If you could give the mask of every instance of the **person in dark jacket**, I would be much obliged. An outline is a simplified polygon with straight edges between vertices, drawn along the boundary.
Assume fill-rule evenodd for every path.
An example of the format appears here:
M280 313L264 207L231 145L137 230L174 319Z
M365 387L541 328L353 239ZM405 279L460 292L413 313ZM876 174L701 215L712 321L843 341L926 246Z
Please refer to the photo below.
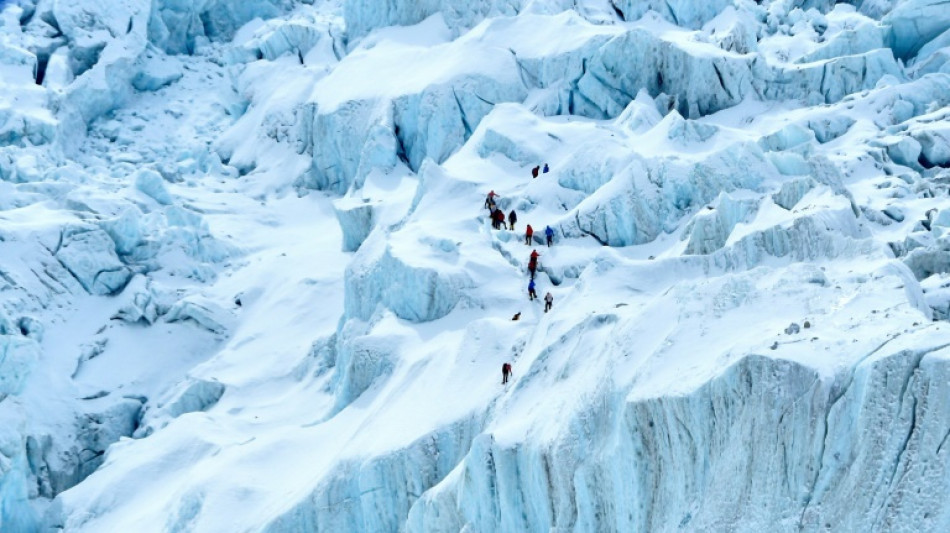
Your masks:
M512 373L512 366L507 362L503 364L502 370L503 376L502 384L506 384L508 381Z
M549 292L547 292L544 297L545 304L544 311L546 313L552 308L553 302L553 295Z
M539 166L535 166L532 170L531 172L532 174L532 178L537 178L539 173L540 168Z
M517 217L516 213L514 209L512 209L508 215L509 229L512 231L516 230L515 229L515 225L517 221Z
M525 236L525 243L526 245L530 245L533 237L533 229L531 225L527 225Z

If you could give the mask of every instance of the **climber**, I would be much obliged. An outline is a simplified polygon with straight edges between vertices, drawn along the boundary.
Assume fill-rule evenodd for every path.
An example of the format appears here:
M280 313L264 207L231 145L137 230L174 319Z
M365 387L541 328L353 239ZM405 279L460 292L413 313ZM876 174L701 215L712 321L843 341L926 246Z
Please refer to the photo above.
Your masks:
M513 315L513 316L511 320L513 321L517 321L520 319L521 313L520 311Z
M544 297L545 305L544 312L546 313L552 308L553 302L553 295L549 292L547 292Z
M496 222L495 229L499 229L503 224L505 227L507 230L507 224L505 221L505 216L504 212L497 208L494 213L494 217Z
M527 225L525 236L525 243L526 245L530 245L533 237L533 229L531 225Z
M545 229L546 240L548 248L549 247L551 247L553 241L554 231L548 224Z
M495 201L495 197L498 196L492 189L488 194L485 201L485 205L490 211L494 211L496 202Z
M531 254L529 262L536 262L540 254L534 249Z
M503 379L502 384L506 384L508 381L512 373L512 368L510 364L506 362L502 367Z
M547 163L545 163L543 167L542 173L548 173L549 171L549 167Z
M529 262L528 267L529 274L532 281L535 277L537 266L537 260L533 260Z
M515 229L515 224L517 220L517 216L515 211L513 208L508 215L508 220L510 228L508 228L512 231L516 230Z
M540 167L539 166L535 166L532 170L531 172L532 174L532 178L537 178L538 176Z
M532 300L537 299L535 280L531 279L528 286L529 301Z

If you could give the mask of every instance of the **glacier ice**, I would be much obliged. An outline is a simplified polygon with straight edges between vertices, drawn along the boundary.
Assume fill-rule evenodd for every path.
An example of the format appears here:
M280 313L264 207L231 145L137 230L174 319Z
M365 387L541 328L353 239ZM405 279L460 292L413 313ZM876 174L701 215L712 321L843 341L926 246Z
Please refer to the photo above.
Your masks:
M828 380L804 366L754 355L743 358L693 394L671 398L647 397L611 400L620 410L614 424L590 427L586 436L578 423L576 437L601 443L589 453L579 454L567 443L537 443L519 446L477 438L462 471L414 506L410 514L411 530L457 529L539 529L575 527L586 530L615 529L674 531L677 527L716 528L735 514L743 515L749 528L791 528L800 523L858 529L893 526L891 515L907 513L921 523L937 525L947 518L907 504L901 493L915 489L903 473L927 467L943 434L924 429L922 417L946 418L945 410L924 410L921 405L934 400L928 384L946 371L946 351L937 347L899 350L891 347L856 367L853 383L847 378ZM749 491L750 499L710 495L707 488L726 485ZM747 470L776 473L748 485L736 479L735 472ZM868 439L876 423L896 424L895 431ZM760 423L772 428L768 438L758 437L753 446L749 436ZM589 417L605 417L602 405L592 404L585 413ZM690 429L709 417L720 421L699 432ZM669 475L662 466L677 464L684 477ZM796 428L812 426L811 420L819 421L812 431L802 434ZM890 513L852 512L848 510L883 509ZM862 504L848 505L857 493ZM939 496L925 496L936 507ZM775 393L789 397L777 401Z
M4 334L0 336L0 396L4 397L8 395L18 393L29 374L39 359L40 355L40 348L36 340L16 335Z
M360 201L350 200L349 202L338 204L335 211L343 232L343 251L356 251L374 228L376 218L374 205L367 200Z
M904 136L892 144L887 145L887 152L889 157L895 162L902 165L912 167L917 165L922 149L922 145L915 138L908 136Z
M226 391L226 386L218 381L195 378L187 378L170 391L167 398L155 404L146 406L135 429L134 436L138 438L147 436L167 425L170 420L187 413L197 412L206 410L215 405Z
M109 446L123 437L131 436L138 422L142 405L139 400L131 398L113 399L105 397L86 401L97 404L89 407L89 411L78 416L73 422L76 441L67 445L60 441L54 441L50 435L31 436L27 439L26 450L31 471L35 477L41 496L52 497L76 485L95 471L105 460L104 455Z
M691 219L690 226L686 230L689 235L688 241L684 254L708 254L724 246L733 229L738 223L748 221L757 207L757 200L753 198L749 199L735 198L726 194L721 194L709 208L700 212Z
M61 237L62 243L55 252L55 256L62 264L80 283L87 292L101 295L114 294L122 290L131 277L130 269L121 262L116 254L114 242L105 231L94 227L82 226L73 226L65 229Z
M173 60L163 57L152 57L147 53L141 57L145 62L145 66L140 69L132 79L132 84L134 88L140 91L156 91L181 79L183 75L181 71L181 66Z
M470 27L490 14L499 15L511 15L519 12L525 2L521 0L478 0L474 1L454 0L395 0L382 6L370 0L344 0L344 17L349 35L355 39L363 36L377 28L396 25L407 26L416 24L437 13L441 13L448 27L458 32L462 29Z
M939 497L945 492L947 316L950 266L946 107L950 102L946 16L934 0L647 1L391 0L196 2L125 0L109 5L31 0L3 12L0 33L0 470L0 529L213 531L228 527L221 517L260 531L780 530L937 530L950 524ZM556 299L548 314L525 298L524 224L532 223L542 259L536 281ZM494 188L502 208L519 212L519 232L489 229L481 201ZM514 382L500 388L498 365L514 362ZM547 224L558 236L549 250L539 236ZM551 171L531 179L530 168L548 164Z
M773 202L787 210L792 210L805 195L809 191L815 186L815 182L809 177L789 179L783 183L779 191L772 195Z
M943 167L950 166L950 128L945 127L929 128L922 128L913 133L915 140L919 143L921 150L922 162L928 166L939 166Z
M173 54L194 53L201 38L216 40L230 39L241 26L256 18L273 18L291 3L280 0L256 0L237 2L222 0L209 0L194 3L162 0L150 3L151 9L148 21L148 40L163 50Z
M380 305L390 310L398 317L409 321L422 322L434 320L444 316L454 309L462 300L464 289L474 285L468 274L460 269L450 270L425 264L428 258L418 256L431 254L442 255L439 251L427 252L411 246L394 247L383 242L384 232L378 232L375 237L363 243L347 270L345 277L345 312L347 317L369 320Z
M136 173L135 178L135 185L137 189L160 204L165 205L169 205L174 202L166 187L163 177L156 171L147 169L143 169Z
M646 172L636 166L629 167L577 206L569 235L587 234L593 236L601 243L612 246L624 246L650 242L663 232L670 233L677 221L688 209L704 205L716 198L720 191L729 191L738 188L756 189L764 178L775 174L775 167L766 162L766 155L757 147L745 145L732 147L699 164L692 165L674 160L660 162L647 168Z
M200 327L219 335L228 334L233 322L233 316L230 312L211 300L197 296L185 298L173 304L163 318L168 322L174 322L188 320Z
M945 31L950 30L950 16L943 2L939 0L908 0L898 4L882 20L888 27L889 44L894 51L896 56L906 59L912 57L927 43Z

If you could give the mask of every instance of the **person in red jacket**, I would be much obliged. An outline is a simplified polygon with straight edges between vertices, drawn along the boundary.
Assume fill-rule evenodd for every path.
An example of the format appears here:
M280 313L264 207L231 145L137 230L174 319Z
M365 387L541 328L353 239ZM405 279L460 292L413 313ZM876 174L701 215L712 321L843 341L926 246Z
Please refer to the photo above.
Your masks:
M530 256L530 262L537 262L538 258L540 254L536 250L533 250Z
M496 222L495 229L499 229L503 225L507 230L507 224L505 220L505 215L503 211L499 209L495 210L494 215Z
M495 208L496 204L495 198L499 196L492 189L488 194L485 201L485 206L492 214Z
M504 363L502 368L503 378L502 384L506 384L508 381L512 373L512 367L508 362Z
M527 225L525 236L525 244L529 246L533 237L533 229L531 225Z

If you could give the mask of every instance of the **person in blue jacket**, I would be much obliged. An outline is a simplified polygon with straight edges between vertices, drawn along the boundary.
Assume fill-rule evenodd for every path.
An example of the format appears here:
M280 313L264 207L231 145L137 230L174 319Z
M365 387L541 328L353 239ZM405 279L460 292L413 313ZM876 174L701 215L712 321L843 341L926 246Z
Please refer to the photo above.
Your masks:
M554 231L548 224L545 229L546 240L548 248L549 247L551 247L553 241Z
M532 300L537 299L536 287L534 279L530 279L528 287L529 301Z

